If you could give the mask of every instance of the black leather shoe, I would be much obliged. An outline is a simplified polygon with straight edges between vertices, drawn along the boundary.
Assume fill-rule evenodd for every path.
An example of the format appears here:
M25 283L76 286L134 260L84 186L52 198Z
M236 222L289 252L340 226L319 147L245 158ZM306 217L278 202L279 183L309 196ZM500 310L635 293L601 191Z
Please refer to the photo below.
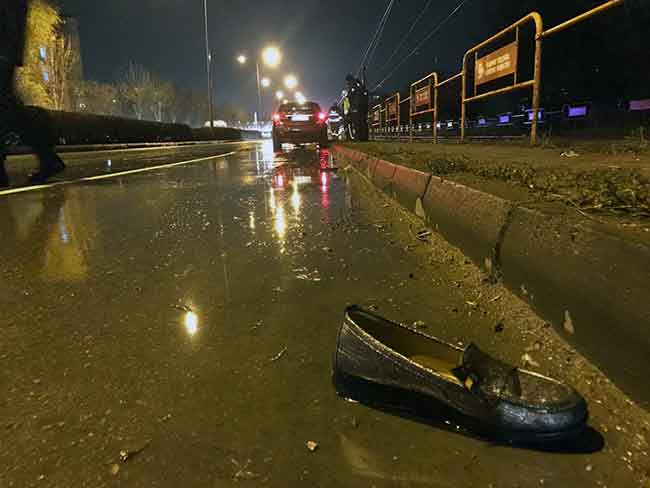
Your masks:
M462 349L383 318L354 305L346 310L344 322L340 330L334 361L334 373L389 387L394 387L423 394L490 428L519 441L552 441L579 434L585 428L588 417L587 405L581 395L568 385L535 373L518 369L485 354L475 345Z
M42 169L36 173L35 173L30 176L30 183L35 184L44 183L51 177L64 171L66 167L62 159L55 154L48 158L48 161L42 164Z

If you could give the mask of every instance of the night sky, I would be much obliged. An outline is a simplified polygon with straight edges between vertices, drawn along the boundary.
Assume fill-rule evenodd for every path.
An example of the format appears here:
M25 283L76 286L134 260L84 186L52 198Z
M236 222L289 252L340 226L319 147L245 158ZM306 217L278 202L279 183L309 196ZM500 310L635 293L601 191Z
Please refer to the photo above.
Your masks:
M208 0L211 43L214 59L214 89L217 102L233 101L252 111L256 106L254 65L242 67L236 63L235 57L243 51L251 57L269 43L278 45L284 52L284 64L276 73L294 72L301 80L301 89L309 98L328 105L336 99L343 88L346 73L356 71L374 30L389 0L360 1L346 0L276 0L254 1L232 0ZM203 89L206 80L203 27L203 0L59 0L64 14L76 16L79 22L86 78L112 82L128 61L134 60L183 87ZM599 0L566 0L562 3L528 0L468 0L459 13L382 87L387 92L406 86L408 82L435 69L445 75L459 72L462 55L467 48L534 8L541 11L553 24L603 2ZM370 88L391 68L380 69L428 0L397 0L382 40L369 69ZM395 64L459 4L459 0L433 0L423 18L391 65ZM600 30L616 24L624 32L630 32L616 17L620 11L600 20ZM567 70L564 55L560 66L555 59L545 58L545 72L549 73L557 66L560 73ZM571 43L578 50L583 48L584 34L577 30ZM581 54L570 63L574 66L585 55ZM569 41L564 38L561 54ZM276 74L274 82L282 78ZM585 24L584 29L594 29Z
M333 0L268 0L262 1L208 0L211 46L214 53L215 92L217 100L249 101L249 109L255 106L254 68L250 66L242 68L235 61L236 55L244 50L251 56L267 43L277 44L284 51L284 63L277 73L295 72L301 80L301 88L308 97L327 104L333 102L343 88L346 73L356 71L374 30L388 2L383 0L368 2ZM130 59L140 63L182 86L202 88L205 81L203 22L203 2L198 0L113 0L104 2L83 0L60 0L64 14L76 16L79 20L85 73L88 78L110 82ZM388 88L412 76L413 72L431 70L436 59L445 69L456 70L461 53L473 37L465 33L478 30L480 19L473 7L464 10L435 38L428 45L426 51L405 64ZM379 76L378 72L427 0L398 0L369 73L372 80ZM405 53L458 4L458 0L435 0L401 52Z

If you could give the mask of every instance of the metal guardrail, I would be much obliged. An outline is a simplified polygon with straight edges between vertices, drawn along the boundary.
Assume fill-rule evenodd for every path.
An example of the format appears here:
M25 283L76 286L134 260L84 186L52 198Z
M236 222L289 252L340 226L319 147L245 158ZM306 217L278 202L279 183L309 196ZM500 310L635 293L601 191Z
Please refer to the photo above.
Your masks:
M400 105L409 101L408 126L409 140L414 141L414 118L427 114L433 114L432 139L435 144L438 140L439 94L440 88L460 78L462 82L460 97L461 112L460 131L460 141L464 142L466 134L468 105L477 101L524 89L532 89L532 111L530 137L531 145L537 145L541 94L542 62L543 40L551 36L613 8L624 4L624 0L611 0L545 31L542 16L537 12L530 13L486 40L467 50L463 58L462 71L442 81L438 80L438 74L434 72L410 84L409 97L402 100L399 92L386 99L383 103L372 108L370 124L376 134L395 132L400 139L402 131ZM521 27L532 22L535 28L533 78L522 82L518 78L518 54ZM482 58L477 57L480 50L501 39L514 32L515 42L493 51ZM478 94L479 85L503 78L513 74L513 82L507 86ZM474 53L474 90L472 96L468 96L467 85L469 74L468 58Z
M382 127L382 105L378 104L373 107L371 111L370 127L376 129Z
M389 97L385 100L386 114L386 124L395 123L400 126L400 95L401 94L397 93Z
M463 57L462 80L462 91L461 98L462 102L461 117L461 143L465 138L467 111L467 105L471 102L531 87L533 91L533 98L532 102L533 118L531 129L531 144L537 144L538 117L540 102L542 47L543 20L540 14L536 12L532 12L488 39L468 50ZM515 30L516 36L515 47L518 48L520 27L532 21L535 25L535 47L533 79L525 82L517 82L517 62L510 60L514 67L514 79L513 84L506 87L476 95L477 85L475 80L474 97L467 97L467 84L468 72L467 59L472 54L477 55L480 49L502 38ZM475 55L475 70L478 65L478 59Z
M436 126L437 118L437 98L438 74L434 72L411 84L410 91L409 119L412 123L413 117L417 116L432 113L434 122L433 124L433 139L437 140L437 130ZM409 123L409 139L412 143L414 137L413 124ZM422 86L425 82L426 86Z

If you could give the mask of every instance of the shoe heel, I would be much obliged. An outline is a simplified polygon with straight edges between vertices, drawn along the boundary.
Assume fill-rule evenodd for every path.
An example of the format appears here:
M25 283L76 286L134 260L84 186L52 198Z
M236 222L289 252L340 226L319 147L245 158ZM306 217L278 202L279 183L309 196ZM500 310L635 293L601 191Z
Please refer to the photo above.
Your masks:
M332 378L334 388L339 396L348 401L355 403L359 403L376 408L390 410L409 411L413 411L412 399L410 402L411 393L400 389L375 383L358 377L334 370Z
M357 402L362 402L362 396L359 392L364 388L363 380L336 370L335 368L332 373L332 383L338 396L348 401Z

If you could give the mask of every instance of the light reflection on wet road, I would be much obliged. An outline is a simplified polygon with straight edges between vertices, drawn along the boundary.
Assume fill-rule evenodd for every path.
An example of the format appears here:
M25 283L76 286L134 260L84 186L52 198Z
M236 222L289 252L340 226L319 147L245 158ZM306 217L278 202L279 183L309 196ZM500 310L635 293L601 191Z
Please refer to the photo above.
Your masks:
M0 486L193 486L388 486L540 486L540 479L553 486L593 486L594 477L583 468L588 458L490 446L474 439L351 404L336 398L331 385L331 357L343 308L350 303L375 304L389 316L411 322L421 318L439 326L439 334L457 342L470 326L491 330L494 318L483 314L458 316L466 301L455 285L456 276L426 276L419 261L384 232L391 225L365 209L354 184L325 151L303 148L275 156L267 142L232 156L188 166L91 183L59 187L0 199L0 311L0 369L3 396L0 400ZM319 443L315 453L305 448L308 440ZM621 477L617 486L630 486Z

